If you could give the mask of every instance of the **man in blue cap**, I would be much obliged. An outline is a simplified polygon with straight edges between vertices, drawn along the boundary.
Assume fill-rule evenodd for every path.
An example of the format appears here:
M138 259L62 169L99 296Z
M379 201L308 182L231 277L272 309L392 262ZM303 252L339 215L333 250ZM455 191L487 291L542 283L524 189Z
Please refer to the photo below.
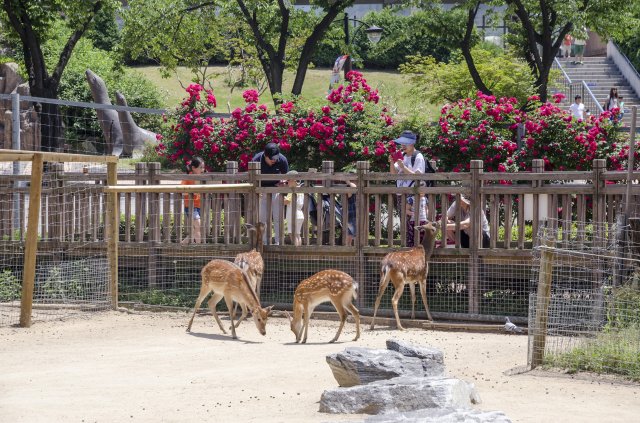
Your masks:
M399 138L394 140L403 153L403 159L397 159L390 157L390 172L394 174L421 174L425 173L425 162L424 155L414 148L418 137L411 131L403 131ZM406 207L407 217L406 237L407 241L407 246L414 246L414 229L417 218L420 226L426 224L427 218L427 214L426 210L427 200L425 196L419 196L419 202L412 195L407 197L407 203ZM401 188L414 186L415 181L411 180L397 180L397 186ZM400 212L402 204L398 204Z
M258 153L253 157L252 161L256 162L260 162L261 174L286 174L289 170L287 158L280 152L278 144L274 143L268 143L265 147L263 151ZM280 194L272 194L271 211L273 224L275 233L274 244L276 245L280 244L280 223L281 207ZM268 196L261 193L259 205L259 220L266 224L267 220L267 206ZM261 181L261 187L273 187L281 185L279 181ZM267 238L271 233L271 228L267 228L263 234L263 243L266 243Z

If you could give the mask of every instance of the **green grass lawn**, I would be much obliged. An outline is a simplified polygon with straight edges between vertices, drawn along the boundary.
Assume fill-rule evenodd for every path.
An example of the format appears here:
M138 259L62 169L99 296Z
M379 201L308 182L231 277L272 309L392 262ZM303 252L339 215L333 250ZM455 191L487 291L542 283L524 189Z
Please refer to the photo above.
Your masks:
M363 70L364 75L370 85L379 90L383 102L389 106L390 110L400 115L406 114L413 106L410 101L409 86L404 77L400 73L393 71ZM188 86L193 76L187 67L179 67L172 77L166 79L161 76L159 66L145 66L135 68L160 88L165 96L165 104L166 108L172 108L179 104L185 95L184 90L181 85ZM242 97L242 89L231 90L224 82L226 66L212 66L209 71L214 75L212 84L218 103L218 112L226 112L244 104ZM308 70L302 95L309 100L317 99L321 101L326 97L331 70L327 68L317 68ZM285 93L290 91L295 76L293 72L285 72L283 89ZM430 117L435 119L439 110L440 105L426 105ZM268 90L262 94L260 100L268 105L273 104Z

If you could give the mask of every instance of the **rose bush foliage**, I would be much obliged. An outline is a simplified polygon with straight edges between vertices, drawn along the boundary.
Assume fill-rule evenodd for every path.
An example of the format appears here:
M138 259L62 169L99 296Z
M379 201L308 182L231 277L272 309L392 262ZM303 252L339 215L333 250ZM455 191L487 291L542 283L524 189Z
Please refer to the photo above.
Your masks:
M230 118L215 118L214 111L216 100L213 92L197 84L190 85L186 90L189 96L183 101L172 117L176 121L158 146L157 151L175 164L183 164L195 156L202 156L208 171L224 171L226 160L238 161L240 170L246 170L249 162L255 153L261 151L268 142L275 142L280 146L281 152L288 157L291 167L304 170L310 167L320 167L322 160L334 160L336 170L353 167L358 159L372 162L371 170L384 170L388 165L388 154L396 151L392 141L395 129L393 119L379 103L379 93L370 87L360 72L349 72L346 85L334 89L327 97L327 103L319 108L306 107L303 100L288 101L281 104L277 113L272 114L264 104L258 105L258 93L254 90L248 90L242 93L247 106L233 110Z

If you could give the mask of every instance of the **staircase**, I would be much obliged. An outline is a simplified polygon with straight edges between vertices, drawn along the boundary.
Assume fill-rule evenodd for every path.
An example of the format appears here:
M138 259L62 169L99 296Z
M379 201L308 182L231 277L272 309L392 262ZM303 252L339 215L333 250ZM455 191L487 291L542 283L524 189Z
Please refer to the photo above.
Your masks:
M601 57L584 57L584 64L574 64L574 58L564 59L560 59L560 63L564 71L571 80L575 82L584 80L600 105L603 106L609 94L610 89L615 86L618 90L618 95L624 96L625 115L623 119L623 124L628 127L630 124L630 109L632 105L640 105L640 99L626 80L616 65L612 60L603 56ZM583 101L587 104L587 100L583 94L579 92L583 97ZM569 104L573 102L573 98L567 100ZM591 110L591 114L597 114L596 110Z

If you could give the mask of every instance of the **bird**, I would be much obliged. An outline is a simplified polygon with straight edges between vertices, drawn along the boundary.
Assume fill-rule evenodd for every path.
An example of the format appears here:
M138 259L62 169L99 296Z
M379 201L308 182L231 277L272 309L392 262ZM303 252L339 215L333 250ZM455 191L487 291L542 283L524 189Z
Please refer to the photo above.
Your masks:
M523 333L522 329L511 322L508 317L504 317L506 322L504 326L504 330L507 332L512 333Z

